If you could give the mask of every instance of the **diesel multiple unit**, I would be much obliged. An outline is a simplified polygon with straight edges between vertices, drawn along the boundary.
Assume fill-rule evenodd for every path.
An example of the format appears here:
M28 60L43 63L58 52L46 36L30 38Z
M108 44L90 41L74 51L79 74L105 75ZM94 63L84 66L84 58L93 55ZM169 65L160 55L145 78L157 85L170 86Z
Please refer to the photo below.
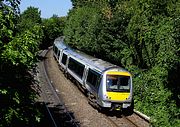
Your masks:
M72 49L64 43L63 38L58 38L54 40L53 50L53 54L59 64L61 69L62 69L65 74L71 76L87 93L89 101L91 104L99 108L114 110L128 109L132 110L133 108L133 96L132 77L130 73L126 70L118 66L114 65L110 63L97 58L95 58L79 51Z

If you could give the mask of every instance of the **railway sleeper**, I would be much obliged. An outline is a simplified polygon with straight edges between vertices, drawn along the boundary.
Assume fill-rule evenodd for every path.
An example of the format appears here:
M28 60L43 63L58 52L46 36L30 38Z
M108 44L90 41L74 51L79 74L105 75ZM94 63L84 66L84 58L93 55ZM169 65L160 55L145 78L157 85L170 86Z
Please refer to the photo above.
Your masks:
M80 126L79 122L72 120L70 121L65 121L65 126L70 127L79 127Z
M59 104L54 106L60 110L64 110L65 108L63 104Z

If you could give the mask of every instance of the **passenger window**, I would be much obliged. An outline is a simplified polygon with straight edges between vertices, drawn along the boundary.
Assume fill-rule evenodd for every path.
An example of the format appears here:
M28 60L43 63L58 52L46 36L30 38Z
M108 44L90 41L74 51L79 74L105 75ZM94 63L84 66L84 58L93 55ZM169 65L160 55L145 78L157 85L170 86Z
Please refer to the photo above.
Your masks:
M67 55L63 53L62 59L61 62L65 65L66 65L67 57Z
M94 71L91 69L89 69L87 79L87 83L88 83L95 87L99 87L100 81L100 74L95 71Z
M72 71L79 77L82 79L83 74L85 66L86 65L84 65L77 61L71 58L69 60L68 68Z

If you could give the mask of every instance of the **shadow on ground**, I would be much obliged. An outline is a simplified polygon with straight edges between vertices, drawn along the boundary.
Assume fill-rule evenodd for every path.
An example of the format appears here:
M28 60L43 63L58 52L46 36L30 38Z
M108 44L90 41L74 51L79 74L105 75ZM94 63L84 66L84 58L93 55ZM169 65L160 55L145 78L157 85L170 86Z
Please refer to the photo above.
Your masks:
M69 112L64 109L63 105L56 105L52 106L51 104L42 102L37 102L36 104L36 108L41 112L42 116L42 117L39 124L38 123L37 127L55 127L54 123L55 121L56 126L59 127L75 127L80 126L78 122L75 120L74 115L72 112ZM49 112L50 111L52 115L52 117L54 118L54 122L49 115L48 111ZM49 111L48 110L47 110L46 106L47 106L49 110Z

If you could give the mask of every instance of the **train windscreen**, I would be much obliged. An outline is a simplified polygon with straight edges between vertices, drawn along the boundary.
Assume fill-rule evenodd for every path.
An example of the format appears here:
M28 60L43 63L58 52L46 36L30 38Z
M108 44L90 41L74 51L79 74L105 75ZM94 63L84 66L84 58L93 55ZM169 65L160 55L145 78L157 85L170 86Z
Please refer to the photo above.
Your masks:
M107 75L107 82L106 80L107 86L107 91L122 92L129 92L130 90L130 82L131 84L130 76L116 75Z

